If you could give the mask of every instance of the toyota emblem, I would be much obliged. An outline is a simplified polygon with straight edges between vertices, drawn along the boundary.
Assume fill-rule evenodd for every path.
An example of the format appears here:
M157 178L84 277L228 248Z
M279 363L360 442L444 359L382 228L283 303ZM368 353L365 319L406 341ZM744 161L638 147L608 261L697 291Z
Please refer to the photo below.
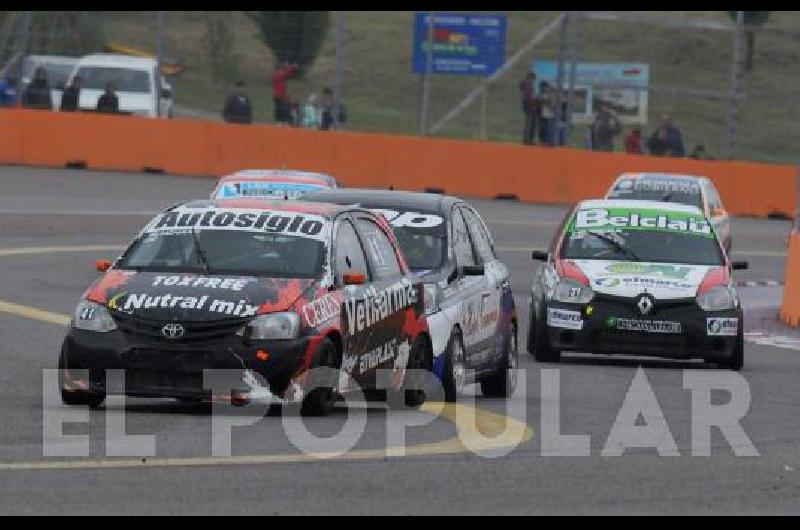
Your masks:
M162 327L161 331L163 336L169 339L175 340L180 338L184 336L185 332L185 328L181 324L175 323L171 323Z
M655 304L653 298L647 294L641 296L637 304L638 309L642 315L648 315L652 310Z

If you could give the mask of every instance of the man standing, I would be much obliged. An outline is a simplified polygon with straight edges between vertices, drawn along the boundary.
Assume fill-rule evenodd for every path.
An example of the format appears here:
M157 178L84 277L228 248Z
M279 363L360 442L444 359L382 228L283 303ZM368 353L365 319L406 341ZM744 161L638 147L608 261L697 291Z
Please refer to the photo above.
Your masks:
M119 104L115 86L112 82L107 82L105 91L98 99L96 108L97 112L104 113L114 114L119 112Z
M534 94L536 75L532 72L528 72L525 77L520 83L520 90L522 97L522 109L524 117L523 136L523 144L528 145L533 145L537 126L539 109L538 108L538 100Z
M73 112L77 111L79 107L79 103L81 84L81 80L80 76L76 75L68 87L64 91L61 102L60 110L66 112Z
M660 127L653 133L648 141L648 148L652 144L657 146L657 149L662 148L660 153L654 153L651 147L651 154L662 154L668 156L681 157L685 157L685 150L681 132L673 125L670 114L663 114Z
M614 138L621 133L621 126L617 117L611 113L604 104L599 110L592 126L593 142L593 150L597 151L614 152Z
M244 91L245 83L237 80L234 93L230 95L226 102L224 109L222 113L224 121L229 123L248 124L252 124L252 107L250 99Z
M288 80L298 67L298 64L289 64L285 62L276 67L270 79L272 84L274 108L274 121L277 123L283 123L287 124L291 122L289 101L287 84Z
M47 110L52 110L51 92L48 80L47 71L44 67L40 66L35 69L34 78L23 93L23 106L27 108Z
M625 152L628 154L642 154L642 144L641 127L636 127L625 137Z

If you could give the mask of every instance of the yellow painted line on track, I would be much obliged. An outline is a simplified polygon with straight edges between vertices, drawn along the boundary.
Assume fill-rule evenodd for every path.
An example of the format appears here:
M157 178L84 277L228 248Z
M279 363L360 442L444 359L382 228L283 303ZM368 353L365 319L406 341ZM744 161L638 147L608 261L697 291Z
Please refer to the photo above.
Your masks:
M29 471L84 470L137 468L170 468L303 463L327 461L350 461L421 456L464 454L470 451L488 451L515 447L532 439L533 431L525 423L494 412L461 404L427 403L420 409L425 412L443 417L456 425L460 434L444 441L421 444L402 448L355 450L341 454L322 452L287 454L244 455L238 456L119 459L85 459L15 462L0 463L0 471Z
M68 315L42 310L27 306L0 300L0 312L35 320L64 326L68 326L71 319Z
M86 246L59 246L37 247L8 248L4 249L0 248L0 257L27 255L78 252L95 252L118 251L124 250L125 246L115 245L90 245Z

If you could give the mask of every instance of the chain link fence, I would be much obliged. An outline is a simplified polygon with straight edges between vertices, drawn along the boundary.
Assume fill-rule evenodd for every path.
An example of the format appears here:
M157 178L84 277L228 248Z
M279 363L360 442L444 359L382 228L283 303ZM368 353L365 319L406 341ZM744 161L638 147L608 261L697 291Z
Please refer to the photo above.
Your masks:
M774 11L763 25L738 27L728 12L478 12L507 15L505 58L510 61L500 73L487 79L475 76L433 75L428 79L427 132L433 136L522 143L524 120L520 83L536 62L561 64L562 88L558 102L572 109L573 119L563 142L582 149L592 145L591 126L600 104L622 118L621 131L613 137L613 150L625 151L625 139L638 125L645 154L649 137L659 129L661 117L667 113L681 132L687 156L703 145L701 157L722 159L729 157L772 162L797 163L796 143L800 110L800 13ZM26 40L25 12L0 11L0 65L7 65L5 75L14 72L13 58L25 54L83 55L95 51L155 55L161 47L162 61L174 90L175 116L219 120L225 100L240 80L251 99L256 122L274 122L271 75L280 59L314 55L288 83L288 93L301 115L310 98L328 88L346 109L341 129L406 134L420 134L424 77L411 72L415 12L253 12L230 11L164 12L163 33L159 33L157 12L32 12ZM589 87L581 84L582 63L641 64L649 66L649 84L632 88L614 80ZM630 117L641 104L647 102L638 121ZM747 65L751 41L753 45L752 66Z

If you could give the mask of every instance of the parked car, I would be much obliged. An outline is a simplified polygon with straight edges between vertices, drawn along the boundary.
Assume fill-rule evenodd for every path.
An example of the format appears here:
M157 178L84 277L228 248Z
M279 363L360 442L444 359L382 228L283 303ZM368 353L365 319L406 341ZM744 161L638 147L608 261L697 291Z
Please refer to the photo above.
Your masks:
M80 75L82 83L79 108L83 110L94 110L100 97L104 91L108 82L114 83L119 101L119 111L149 118L164 117L172 118L173 112L173 98L172 87L157 70L157 62L154 58L136 57L119 54L91 54L80 59L70 74L69 81L76 75Z

